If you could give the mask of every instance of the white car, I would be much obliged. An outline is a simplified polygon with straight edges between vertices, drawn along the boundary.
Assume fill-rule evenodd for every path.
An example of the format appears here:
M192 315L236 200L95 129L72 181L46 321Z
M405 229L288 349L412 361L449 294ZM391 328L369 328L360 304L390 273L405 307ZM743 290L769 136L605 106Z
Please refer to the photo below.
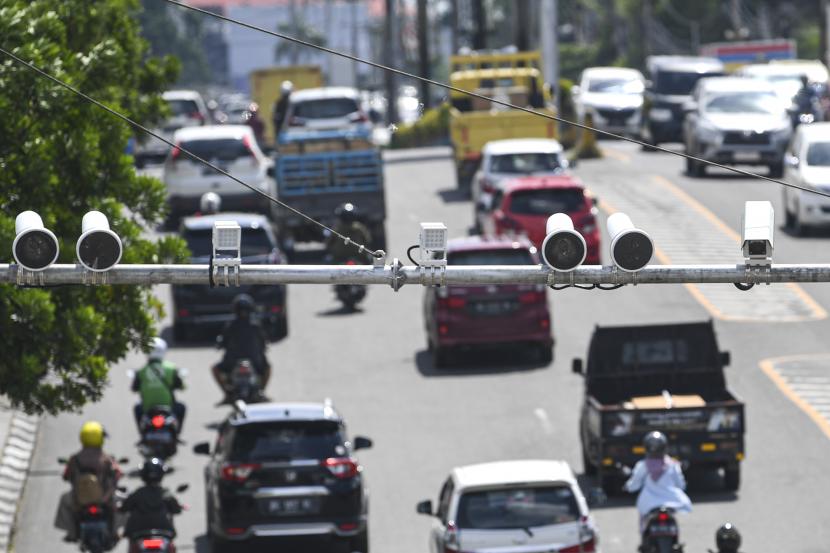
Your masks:
M478 464L455 468L443 485L435 509L430 500L419 502L417 512L434 516L430 539L430 553L466 552L491 553L592 553L597 551L597 530L586 501L568 464L563 461L537 460L518 460Z
M741 67L736 73L737 76L759 79L769 82L773 87L776 93L787 108L789 108L795 96L802 87L801 78L805 74L800 66L788 64L751 64Z
M199 200L203 194L210 191L215 192L222 198L222 211L257 212L270 215L271 206L268 200L181 152L183 148L212 163L243 181L271 195L275 193L274 180L267 174L273 162L263 154L250 127L241 125L212 125L201 127L179 129L175 132L173 141L177 145L170 152L164 164L162 180L167 187L169 207L173 217L195 213L199 208Z
M784 180L803 187L829 193L830 189L830 122L820 122L798 126L786 152L784 167ZM803 235L811 226L830 225L830 198L785 186L783 192L786 225L794 234Z
M640 129L645 82L645 78L640 71L628 68L612 67L594 67L583 70L578 86L571 90L578 120L584 123L586 115L591 114L595 128L619 134L637 135Z
M291 94L286 119L281 131L280 140L287 141L316 132L331 131L348 132L358 136L370 137L372 125L362 107L362 103L358 90L347 87L324 87L296 91Z
M564 154L564 149L558 141L553 139L508 139L488 142L483 148L481 164L472 181L472 197L476 212L489 209L493 194L504 187L504 183L511 179L524 176L548 176L561 174L568 169L569 163Z

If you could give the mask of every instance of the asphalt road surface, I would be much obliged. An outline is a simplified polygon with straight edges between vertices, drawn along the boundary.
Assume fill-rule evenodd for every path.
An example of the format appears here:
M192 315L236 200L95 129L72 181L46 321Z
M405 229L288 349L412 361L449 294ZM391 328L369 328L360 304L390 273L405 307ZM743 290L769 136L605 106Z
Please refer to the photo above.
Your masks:
M721 492L717 480L691 481L694 512L680 518L682 540L690 553L712 548L714 531L725 520L738 525L748 552L825 552L830 539L828 520L830 429L820 401L830 395L825 369L830 358L829 334L830 286L760 287L741 293L729 284L695 288L679 285L630 286L616 291L567 290L551 293L556 338L555 361L547 367L533 365L515 351L498 356L471 356L464 367L435 371L426 350L421 308L422 290L412 284L397 293L386 287L372 287L359 313L341 314L329 287L292 285L289 289L290 336L268 350L275 371L268 392L275 400L320 400L329 396L345 417L351 432L371 436L376 447L359 453L370 485L371 549L379 553L428 552L428 518L415 513L416 501L437 496L440 484L453 466L484 461L525 458L564 459L581 474L577 421L582 389L581 379L570 373L571 358L584 355L593 325L715 319L721 348L733 352L727 382L747 404L747 458L743 467L743 485L737 494ZM636 223L652 233L660 250L657 261L730 263L739 259L736 237L744 199L771 199L782 221L779 186L715 171L703 180L682 175L683 161L664 153L645 153L623 142L602 142L606 158L581 163L576 172L600 198L604 210L627 210ZM132 354L111 369L111 387L102 402L88 407L82 415L65 415L44 420L15 538L17 553L75 552L52 526L55 506L65 487L55 458L74 452L80 423L89 417L104 420L111 436L106 449L139 462L126 370L142 365L143 356ZM417 242L419 221L445 221L453 235L463 235L472 221L472 206L454 190L454 173L448 150L415 151L386 165L389 247L393 255L404 258L406 246ZM168 358L190 370L183 399L190 408L183 435L189 444L214 438L209 426L226 412L213 406L220 398L208 371L219 352L205 344L173 347ZM182 496L191 509L177 519L179 550L206 553L202 469L206 461L184 447L175 459L176 473L165 480L171 486L188 481L192 488ZM638 543L636 511L631 498L617 498L594 510L604 552L634 552ZM830 234L795 239L779 229L775 244L775 261L830 262ZM169 289L159 286L160 297L168 299Z

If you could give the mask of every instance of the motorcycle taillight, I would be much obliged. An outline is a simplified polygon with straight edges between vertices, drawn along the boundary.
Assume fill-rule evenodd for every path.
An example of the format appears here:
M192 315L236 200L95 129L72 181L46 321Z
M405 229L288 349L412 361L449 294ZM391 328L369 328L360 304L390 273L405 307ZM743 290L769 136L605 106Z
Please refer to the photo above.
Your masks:
M142 549L146 551L158 551L163 549L164 545L164 540L159 538L146 538L142 540L141 545Z

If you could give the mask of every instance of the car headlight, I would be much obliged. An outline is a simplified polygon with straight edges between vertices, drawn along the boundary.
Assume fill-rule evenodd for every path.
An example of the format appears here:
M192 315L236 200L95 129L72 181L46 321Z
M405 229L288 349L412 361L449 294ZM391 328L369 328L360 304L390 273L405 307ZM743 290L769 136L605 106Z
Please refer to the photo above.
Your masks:
M652 108L649 113L649 117L653 120L659 122L667 122L671 120L673 116L671 110L667 108Z
M698 139L702 142L711 143L719 143L722 138L722 131L704 119L700 119L696 131Z

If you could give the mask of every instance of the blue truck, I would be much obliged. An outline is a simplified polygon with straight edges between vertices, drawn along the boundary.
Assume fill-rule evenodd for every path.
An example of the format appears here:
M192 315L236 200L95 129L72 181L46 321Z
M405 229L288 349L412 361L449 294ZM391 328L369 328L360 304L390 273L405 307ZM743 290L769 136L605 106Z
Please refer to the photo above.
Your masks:
M318 131L301 134L293 133L289 137L281 136L275 157L274 174L277 184L278 198L299 211L330 226L336 224L334 212L339 205L350 202L357 206L360 216L372 234L372 249L386 249L385 219L386 215L382 156L380 150L365 138L350 133L337 131ZM290 253L298 242L323 241L324 237L320 228L302 217L283 207L275 205L273 215L278 228L283 251Z

